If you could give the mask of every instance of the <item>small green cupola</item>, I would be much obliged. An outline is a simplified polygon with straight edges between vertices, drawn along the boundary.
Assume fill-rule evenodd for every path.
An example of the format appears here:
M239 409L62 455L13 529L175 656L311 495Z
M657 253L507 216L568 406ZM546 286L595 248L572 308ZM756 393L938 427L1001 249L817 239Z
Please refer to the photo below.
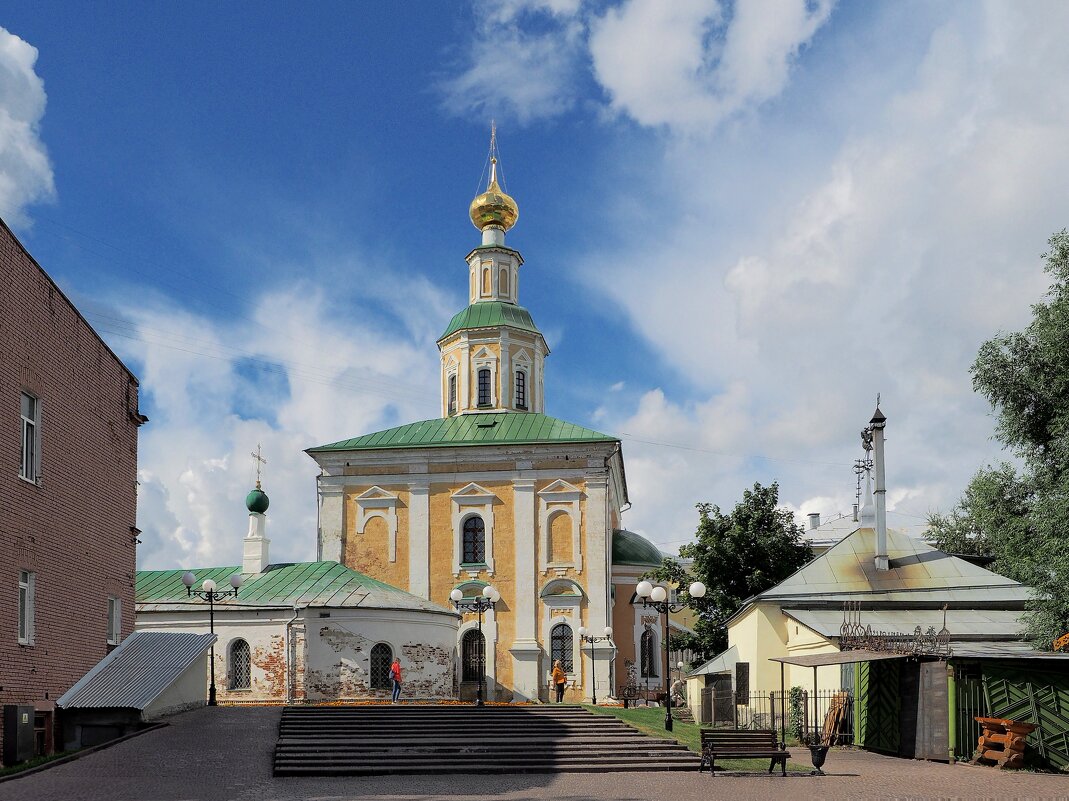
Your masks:
M262 489L259 481L257 481L257 485L246 497L246 505L248 510L253 513L264 514L269 507L270 502L268 496Z

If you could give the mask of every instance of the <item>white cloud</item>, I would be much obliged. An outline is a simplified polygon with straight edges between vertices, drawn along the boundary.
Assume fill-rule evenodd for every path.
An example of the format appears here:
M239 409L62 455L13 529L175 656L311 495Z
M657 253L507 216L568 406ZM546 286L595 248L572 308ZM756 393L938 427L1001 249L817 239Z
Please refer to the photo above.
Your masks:
M695 527L694 503L703 499L730 506L753 481L779 479L785 504L805 511L848 512L853 485L852 461L860 455L857 432L866 423L879 390L887 416L889 504L917 524L930 510L951 505L977 466L1000 455L985 402L973 393L968 370L980 342L1001 330L1022 326L1047 283L1038 258L1050 233L1068 224L1069 153L1059 143L1069 140L1069 57L1059 33L1069 27L1069 9L1060 3L1031 7L1028 15L992 3L940 9L940 20L911 17L909 24L933 26L919 54L904 47L895 64L851 54L849 65L830 59L820 79L807 84L825 103L850 102L830 115L846 127L828 130L823 150L776 147L793 136L797 120L754 120L748 142L722 136L709 147L680 138L668 143L647 194L680 200L662 207L650 227L628 226L633 239L587 257L590 286L611 292L637 328L706 402L683 402L654 391L602 410L603 430L624 431L632 502L627 524L664 543L688 536ZM777 170L747 170L751 185L723 177L766 152ZM884 70L907 78L884 92L853 93L848 84L877 87ZM707 209L733 209L739 225L726 231ZM646 444L638 440L700 446L714 454ZM831 498L840 508L812 509L813 500ZM878 36L907 38L891 27ZM649 271L669 258L673 269ZM618 280L602 282L609 265ZM640 190L630 186L620 205Z
M10 224L26 225L25 208L30 204L51 198L54 194L53 171L44 145L41 140L39 127L45 111L46 99L43 81L35 72L38 50L0 26L0 213Z
M309 447L438 414L435 347L423 335L385 330L361 312L365 303L404 316L405 294L355 300L330 298L304 285L272 288L257 299L249 318L214 321L173 306L165 298L140 299L139 305L121 307L123 316L137 326L137 339L113 339L125 358L137 365L143 393L150 393L154 419L141 429L139 446L140 480L138 519L142 531L138 565L144 569L239 564L247 520L244 498L255 482L255 466L251 454L261 442L268 462L264 470L264 487L271 499L267 523L273 562L316 558L316 464L302 451ZM426 286L419 293L432 308L444 303Z
M479 29L466 49L470 54L461 73L442 84L449 108L460 113L475 110L514 114L521 122L555 116L573 107L589 73L607 95L611 109L644 125L707 134L724 120L779 95L786 86L792 62L830 15L834 0L758 0L730 5L717 0L626 0L601 12L602 5L576 0L516 0L512 2L475 4Z
M509 115L524 123L536 118L553 117L569 110L575 101L573 81L580 64L584 27L577 15L580 5L578 0L515 0L504 3L485 2L476 4L475 12L479 22L473 41L465 45L468 55L461 73L440 83L447 109L457 114L473 112L494 116ZM537 30L531 30L528 24L533 16L540 23Z

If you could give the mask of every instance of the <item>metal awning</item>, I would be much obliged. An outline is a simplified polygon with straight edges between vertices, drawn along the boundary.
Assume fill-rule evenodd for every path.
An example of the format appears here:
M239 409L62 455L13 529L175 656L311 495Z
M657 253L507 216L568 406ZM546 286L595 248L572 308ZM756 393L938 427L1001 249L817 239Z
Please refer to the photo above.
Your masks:
M906 659L907 655L890 652L883 652L867 650L852 650L846 651L798 656L778 657L770 657L768 660L803 667L814 667L894 659Z

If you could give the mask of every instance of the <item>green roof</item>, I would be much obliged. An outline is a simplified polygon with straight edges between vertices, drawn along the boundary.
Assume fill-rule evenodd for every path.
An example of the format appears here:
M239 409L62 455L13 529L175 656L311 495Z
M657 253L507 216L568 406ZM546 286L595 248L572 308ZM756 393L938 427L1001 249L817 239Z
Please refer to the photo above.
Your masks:
M444 612L445 608L332 561L271 564L261 573L247 574L236 598L223 599L219 605L308 606L358 606L366 608L415 609ZM164 605L200 603L198 599L190 599L182 580L185 569L172 570L137 571L135 597L143 612L146 605ZM191 570L196 578L193 588L198 588L205 579L213 579L220 589L229 590L229 576L242 571L241 565Z
M518 445L552 443L617 442L617 438L542 414L530 412L493 412L460 415L417 422L309 449L308 452L435 447L452 447L482 445Z
M612 547L612 565L624 565L656 567L660 566L664 557L661 551L650 541L638 534L627 530L617 530L613 532Z
M504 326L541 335L528 310L521 306L500 301L488 301L472 304L455 315L450 322L446 330L439 338L440 340L458 331L467 329Z

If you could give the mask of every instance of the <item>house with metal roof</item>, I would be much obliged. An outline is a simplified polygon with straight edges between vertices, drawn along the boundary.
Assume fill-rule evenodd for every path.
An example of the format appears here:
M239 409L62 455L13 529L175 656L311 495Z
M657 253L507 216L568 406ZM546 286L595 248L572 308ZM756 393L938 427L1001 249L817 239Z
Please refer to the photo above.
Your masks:
M389 697L391 686L388 669L395 657L401 662L405 699L454 698L453 660L459 615L454 611L333 561L271 563L266 532L267 495L258 487L246 499L250 520L242 564L209 568L138 571L136 585L136 625L138 632L213 632L219 638L200 677L202 698L209 682L214 682L218 702L227 703L346 700ZM203 597L208 590L215 589L210 603Z
M490 700L547 699L550 668L559 659L568 677L567 700L609 696L615 688L614 654L635 655L633 624L590 646L579 637L583 626L599 636L614 623L614 571L631 567L614 563L613 554L628 499L620 439L546 414L545 360L550 350L530 311L518 303L522 255L504 242L519 216L518 205L498 184L494 151L489 185L470 204L469 213L482 241L465 256L469 303L449 320L437 342L440 358L441 417L353 436L306 450L318 466L318 555L437 604L448 605L453 591L469 597L491 586L502 598L481 617L466 612L457 633L455 669L461 698L473 697L479 679L485 675Z

